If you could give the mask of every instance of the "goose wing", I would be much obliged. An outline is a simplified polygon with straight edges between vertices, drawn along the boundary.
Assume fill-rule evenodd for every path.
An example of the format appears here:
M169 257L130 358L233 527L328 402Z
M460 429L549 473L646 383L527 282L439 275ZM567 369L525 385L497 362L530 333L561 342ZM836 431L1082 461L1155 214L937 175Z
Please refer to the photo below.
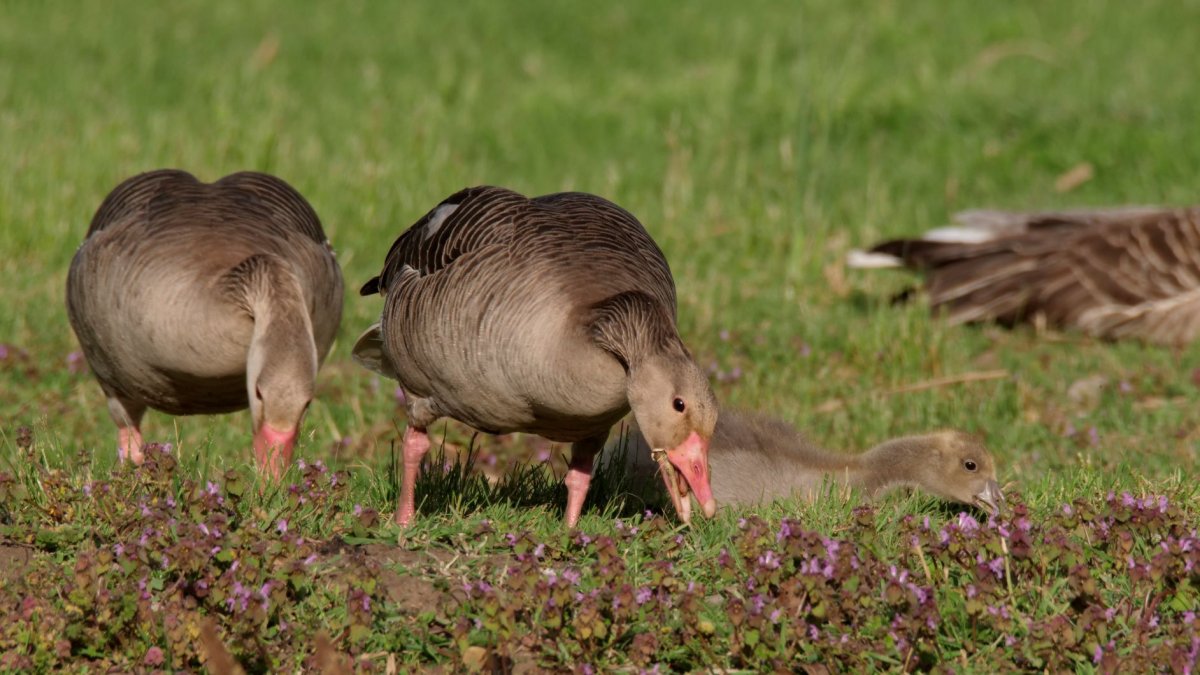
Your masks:
M462 190L448 197L427 213L401 235L394 243L387 254L382 272L365 283L359 293L366 295L385 292L408 267L423 276L442 270L463 256L489 246L506 243L511 239L514 222L527 210L528 200L520 194L502 188L480 186Z

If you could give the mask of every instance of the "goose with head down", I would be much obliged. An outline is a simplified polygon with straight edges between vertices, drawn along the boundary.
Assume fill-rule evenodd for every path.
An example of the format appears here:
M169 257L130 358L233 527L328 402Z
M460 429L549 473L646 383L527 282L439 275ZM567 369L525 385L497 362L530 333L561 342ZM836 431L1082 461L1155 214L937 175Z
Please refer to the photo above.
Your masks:
M250 407L255 431L253 445L259 468L277 478L289 463L301 420L312 398L317 370L331 346L341 319L343 287L340 269L314 210L298 192L279 178L255 172L235 173L209 185L180 170L158 170L134 176L118 185L101 204L71 265L67 281L67 313L87 361L107 397L109 413L118 427L118 457L140 463L143 458L140 422L147 407L177 415L222 413Z
M919 238L888 240L867 250L851 252L847 263L852 267L907 267L924 273L931 305L953 323L989 321L1010 325L1026 321L1058 328L1073 328L1103 339L1133 338L1153 343L1183 345L1200 338L1200 208L1173 209L1157 207L1127 206L1105 209L1046 212L966 211L955 216L960 226L936 229Z
M632 408L655 452L666 459L665 481L685 520L690 516L688 494L693 492L706 516L716 511L709 484L707 449L718 411L708 382L677 334L675 285L663 254L636 217L606 199L585 193L559 193L530 199L504 188L484 186L465 189L445 199L400 236L387 254L382 273L365 284L361 293L384 295L381 320L360 337L353 351L361 365L396 379L406 394L408 424L403 441L403 471L396 521L407 525L415 514L415 478L430 442L426 429L439 417L450 417L488 433L527 432L572 445L567 477L566 524L573 527L580 516L597 454L613 425Z

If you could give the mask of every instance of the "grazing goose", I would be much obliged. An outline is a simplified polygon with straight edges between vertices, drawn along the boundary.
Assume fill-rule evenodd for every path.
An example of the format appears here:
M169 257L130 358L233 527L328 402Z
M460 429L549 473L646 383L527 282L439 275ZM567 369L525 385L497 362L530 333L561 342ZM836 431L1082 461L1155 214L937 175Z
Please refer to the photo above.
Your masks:
M752 505L797 495L811 502L820 496L826 482L862 490L871 499L900 486L919 487L943 499L997 511L1003 502L991 454L975 436L953 430L890 440L860 454L830 453L814 445L791 425L767 416L722 409L710 446L713 497L721 504ZM656 468L642 439L637 434L625 457L628 472L635 476L646 476ZM613 456L615 445L601 461Z
M366 331L354 347L355 358L365 367L398 380L407 397L408 424L403 441L404 467L396 521L407 526L415 511L414 487L421 460L430 444L426 428L445 415L489 433L526 432L573 444L567 475L566 524L573 527L581 514L596 454L602 448L611 426L632 408L652 447L675 468L663 476L684 520L690 516L689 488L708 517L716 511L708 480L707 448L717 416L715 399L705 377L676 332L676 291L665 257L637 219L604 198L582 193L560 193L530 199L507 189L485 186L465 189L444 200L399 237L387 255L383 271L363 286L362 295L385 295L381 321Z
M119 428L118 456L142 463L140 422L147 407L176 415L219 413L250 407L255 431L253 445L259 468L277 478L289 463L301 418L312 397L317 369L329 350L341 318L343 291L341 272L315 212L300 194L279 178L254 172L235 173L209 185L180 170L159 170L132 177L116 187L104 200L71 264L67 282L68 316L87 360L108 399L109 413Z
M1148 342L1179 345L1193 341L1200 333L1200 208L1174 209L1141 206L1096 210L1021 213L994 211L968 211L955 217L963 227L937 229L918 239L899 239L878 244L865 253L853 251L848 261L851 267L908 267L925 272L932 307L944 310L951 323L994 321L1009 325L1028 320L1060 328L1074 328L1103 339L1137 338Z

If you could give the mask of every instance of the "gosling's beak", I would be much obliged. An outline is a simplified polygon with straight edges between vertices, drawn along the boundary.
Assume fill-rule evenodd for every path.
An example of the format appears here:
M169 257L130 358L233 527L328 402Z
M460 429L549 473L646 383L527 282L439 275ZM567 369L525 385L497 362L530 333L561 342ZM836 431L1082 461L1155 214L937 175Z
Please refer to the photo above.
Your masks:
M989 509L993 515L999 514L1005 503L1004 497L996 480L988 480L982 492L976 495L974 500L976 505Z
M691 512L691 503L688 497L689 490L695 497L706 517L715 516L716 506L709 481L708 452L708 442L693 431L678 447L668 450L656 449L653 453L658 459L664 483L680 518L686 523L690 522Z

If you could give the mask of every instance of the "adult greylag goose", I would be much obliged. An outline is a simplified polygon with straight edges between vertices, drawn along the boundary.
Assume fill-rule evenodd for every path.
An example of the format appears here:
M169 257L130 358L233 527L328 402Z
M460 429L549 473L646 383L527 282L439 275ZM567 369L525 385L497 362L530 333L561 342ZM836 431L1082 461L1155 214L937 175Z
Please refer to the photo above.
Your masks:
M943 311L952 323L995 321L1008 325L1028 321L1060 328L1073 328L1103 339L1135 338L1159 344L1186 344L1200 336L1200 208L1179 209L1135 206L1108 209L1047 212L968 211L955 216L961 227L939 228L918 239L898 239L881 243L864 252L852 252L848 261L851 267L907 267L924 272L932 308Z
M892 439L860 454L833 453L819 448L788 423L762 415L726 409L721 411L710 446L713 497L722 505L752 505L795 496L811 501L820 497L826 483L860 490L870 499L905 485L920 488L946 500L998 511L1004 499L997 482L993 457L977 437L956 430ZM625 456L628 472L635 476L645 476L657 469L643 440L635 433ZM606 458L616 456L616 445L606 451Z
M715 399L705 376L685 347L676 328L676 293L669 267L660 249L633 215L601 197L582 193L558 193L530 199L504 188L485 186L465 189L447 198L403 233L389 250L382 272L363 286L362 295L381 293L385 299L380 322L361 335L353 351L361 365L398 380L407 397L408 425L403 438L403 472L396 521L406 526L415 514L415 478L430 444L426 429L437 419L446 415L487 433L527 432L572 445L567 476L566 524L574 527L582 510L596 456L614 423L632 409L653 449L673 466L663 477L684 521L690 517L689 489L708 517L716 511L708 479L707 447L718 414Z
M279 178L254 172L235 173L209 185L180 170L158 170L134 176L118 185L101 204L71 265L67 281L67 312L84 354L108 400L109 413L118 427L118 456L142 463L140 422L147 407L176 415L222 413L250 407L255 432L253 446L259 468L277 478L289 463L301 419L313 395L315 376L335 336L342 312L343 286L340 268L315 212L299 193Z

